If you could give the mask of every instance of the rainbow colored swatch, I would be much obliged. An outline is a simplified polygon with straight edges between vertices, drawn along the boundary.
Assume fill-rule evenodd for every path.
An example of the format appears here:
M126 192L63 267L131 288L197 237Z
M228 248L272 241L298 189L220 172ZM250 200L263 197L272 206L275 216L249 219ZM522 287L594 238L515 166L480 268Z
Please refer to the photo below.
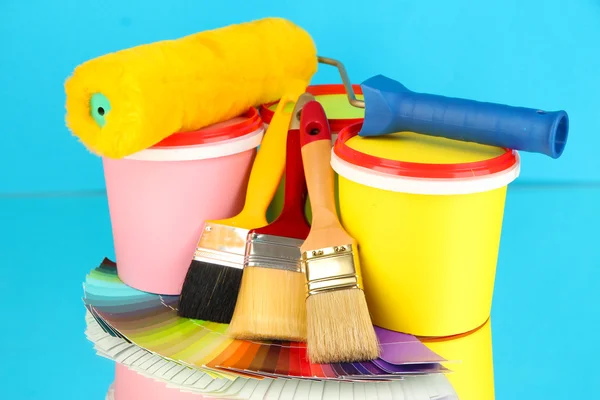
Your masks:
M235 340L226 335L228 325L178 317L176 310L179 296L162 296L139 291L124 284L118 277L116 264L106 258L103 263L88 274L84 286L84 302L87 309L104 331L114 337L122 339L170 361L206 372L215 377L231 378L240 377L260 379L267 378L290 378L312 380L369 381L389 381L409 376L439 374L449 372L440 364L446 361L421 343L416 337L375 327L382 349L380 358L368 362L331 364L312 364L307 360L305 343L283 342L266 342Z
M287 379L269 378L255 379L236 377L232 379L215 378L197 369L187 367L172 361L168 361L123 339L112 336L105 331L88 311L86 315L86 336L93 344L98 355L111 360L142 376L163 384L168 388L173 390L173 397L177 395L175 391L201 395L196 397L200 400L210 398L244 400L385 400L459 400L456 392L444 374L415 375L387 381L358 381ZM107 400L113 400L118 393L114 391L107 396Z

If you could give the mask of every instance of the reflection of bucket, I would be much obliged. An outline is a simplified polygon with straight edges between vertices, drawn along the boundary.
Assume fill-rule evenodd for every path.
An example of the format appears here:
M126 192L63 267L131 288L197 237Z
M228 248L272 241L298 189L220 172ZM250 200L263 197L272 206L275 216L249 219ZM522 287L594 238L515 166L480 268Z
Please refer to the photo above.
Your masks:
M341 131L332 156L332 166L339 175L339 198L342 223L359 244L365 292L374 323L385 328L421 336L449 336L469 331L483 324L490 315L506 193L506 186L518 176L520 163L517 152L488 146L405 132L377 138L364 138L356 136L361 126L360 122Z
M263 124L256 110L252 109L244 116L197 131L172 135L153 148L147 149L123 159L103 159L104 170L119 277L128 285L142 291L168 295L178 295L195 250L205 220L226 218L234 215L242 209L250 169L264 130Z
M183 392L175 388L167 387L166 383L158 381L152 378L144 376L119 363L116 363L115 372L115 378L113 386L113 392L114 400L163 400L167 399L172 400L202 400L208 398L196 393ZM210 399L217 400L219 398L211 397Z
M456 391L460 400L491 400L495 399L491 323L489 319L483 326L469 333L447 338L421 338L422 342L433 351L450 362L443 365L452 371L446 375Z
M327 115L332 135L332 141L335 141L340 130L345 127L362 121L364 114L364 110L350 105L343 85L339 84L327 84L323 85L308 86L307 91L315 96L316 100L320 102L324 109ZM283 206L284 198L284 176L272 201L267 213L268 222L271 222L277 218ZM261 106L260 112L265 124L268 124L272 118L278 102L273 103ZM357 98L362 99L362 90L360 85L353 85L353 90L357 94ZM309 200L307 199L305 213L309 222L311 221L311 213ZM292 112L293 106L291 102L287 110ZM337 189L337 173L334 178ZM336 188L336 206L338 203Z

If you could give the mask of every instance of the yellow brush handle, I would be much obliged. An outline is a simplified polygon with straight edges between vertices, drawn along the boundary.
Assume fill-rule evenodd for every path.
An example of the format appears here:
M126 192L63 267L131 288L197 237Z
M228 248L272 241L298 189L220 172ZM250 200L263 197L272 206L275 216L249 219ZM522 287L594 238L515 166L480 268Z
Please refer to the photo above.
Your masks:
M266 211L273 198L282 177L285 166L285 161L287 134L292 116L292 112L285 110L289 102L294 103L299 96L285 95L279 102L276 110L262 141L254 162L249 179L244 208L239 214L231 218L216 222L219 223L249 229L259 228L267 225Z

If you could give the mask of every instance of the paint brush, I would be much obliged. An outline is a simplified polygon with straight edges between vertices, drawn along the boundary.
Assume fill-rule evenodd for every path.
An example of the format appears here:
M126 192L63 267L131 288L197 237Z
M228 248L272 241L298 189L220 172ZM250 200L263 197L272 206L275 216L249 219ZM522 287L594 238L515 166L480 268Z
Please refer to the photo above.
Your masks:
M379 354L379 343L370 316L363 290L357 243L344 229L340 222L336 211L334 199L334 172L330 165L331 155L331 134L324 108L316 101L311 101L304 106L301 116L300 133L302 157L312 212L312 222L309 234L301 247L302 265L306 278L307 338L308 358L316 364L365 361L377 358Z
M242 277L247 235L250 230L267 225L266 212L283 174L285 166L285 151L287 134L292 114L285 110L285 106L296 101L298 96L284 96L265 134L255 158L249 178L244 206L241 212L234 217L213 221L206 221L192 261L185 278L179 300L178 315L184 317L222 323L229 323L234 310Z
M278 218L268 226L249 231L242 281L235 309L228 333L237 339L306 341L305 277L301 269L301 259L300 247L308 235L310 228L304 213L307 194L300 143L299 116L304 104L315 99L312 95L306 93L299 98L293 112L287 139L284 196L284 206Z

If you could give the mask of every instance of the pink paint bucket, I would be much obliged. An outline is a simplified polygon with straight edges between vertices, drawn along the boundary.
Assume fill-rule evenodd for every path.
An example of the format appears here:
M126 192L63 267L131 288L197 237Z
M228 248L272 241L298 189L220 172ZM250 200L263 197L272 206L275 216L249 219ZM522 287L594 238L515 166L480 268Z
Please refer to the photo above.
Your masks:
M255 153L264 133L264 125L257 111L252 108L243 116L196 131L174 134L155 146L122 159L103 158L104 172L119 279L136 289L152 293L178 296L206 220L226 218L236 215L243 207L248 179Z

